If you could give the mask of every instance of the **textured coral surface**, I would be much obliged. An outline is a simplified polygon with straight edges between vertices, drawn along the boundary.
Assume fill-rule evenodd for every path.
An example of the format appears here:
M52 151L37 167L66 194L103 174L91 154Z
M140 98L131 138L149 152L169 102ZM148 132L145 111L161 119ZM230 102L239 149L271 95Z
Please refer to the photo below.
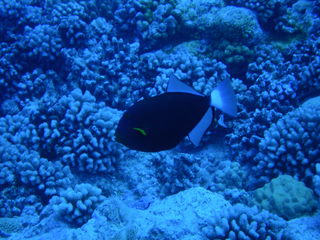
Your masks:
M260 239L309 240L319 239L320 151L320 0L122 0L0 0L0 239L92 239L123 240L127 239L154 240ZM165 93L171 75L208 97L221 81L230 81L237 97L237 116L231 117L216 109L214 119L199 145L194 147L187 138L173 149L155 153L147 153L130 150L115 140L115 133L119 120L127 109L139 100Z

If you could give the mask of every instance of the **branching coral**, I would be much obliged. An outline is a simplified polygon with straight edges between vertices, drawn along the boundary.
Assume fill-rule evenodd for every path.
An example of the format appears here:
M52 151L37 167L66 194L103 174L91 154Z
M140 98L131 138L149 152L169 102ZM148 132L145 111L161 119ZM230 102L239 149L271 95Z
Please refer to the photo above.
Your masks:
M89 43L91 47L82 51L67 50L63 52L64 58L66 62L67 76L67 81L75 83L82 88L90 91L98 99L105 102L109 105L121 109L130 105L134 102L141 98L143 90L146 84L143 77L138 70L141 65L138 57L139 43L128 43L123 41L123 39L113 36L112 31L112 25L107 25L105 29L95 25L105 22L100 19L90 25L90 28L93 28L102 34L101 38L98 38Z
M48 25L39 25L33 28L27 27L26 26L24 38L19 41L17 45L21 59L25 61L24 64L25 68L29 69L39 65L47 69L50 65L50 69L56 63L61 53L62 44L62 40L56 27Z
M79 47L83 48L85 46L86 40L86 28L87 26L85 22L81 20L78 16L70 16L68 17L63 19L59 25L59 32L66 46L71 47Z
M46 21L50 22L52 24L58 24L62 21L67 17L72 16L76 16L82 20L88 20L88 15L84 6L76 1L71 1L63 2L46 1L48 2L45 9L47 12L47 17Z
M245 172L240 167L239 163L233 163L230 161L225 160L223 161L213 154L175 154L172 156L165 156L161 153L152 157L152 163L156 170L156 177L160 185L159 194L162 197L169 195L174 194L189 188L199 186L209 189L215 192L223 192L227 189L242 188L245 176ZM230 195L229 198L233 198Z
M194 52L198 51L198 44L191 44L185 44L179 45L170 52L170 54L160 50L154 53L143 54L141 58L143 63L144 63L142 71L150 75L155 78L155 83L148 88L149 95L156 95L165 92L168 80L171 74L175 74L180 80L185 82L189 85L194 87L198 91L207 95L209 95L218 82L226 79L230 79L230 76L224 64L218 61L207 58L198 58Z
M120 112L114 109L107 107L102 103L97 103L95 98L87 91L83 94L80 89L76 89L68 96L62 97L51 109L42 109L40 114L35 117L34 121L36 125L40 139L40 146L39 150L42 155L52 160L57 158L61 158L63 163L79 171L84 171L96 173L109 172L113 171L122 153L120 145L113 140L114 136L115 126L120 116Z
M20 82L14 84L18 95L22 102L27 99L32 100L35 98L39 99L46 94L49 95L56 91L60 91L65 86L62 82L58 74L54 70L50 70L43 72L41 68L35 68L32 72L28 72L24 74L21 78Z
M316 164L316 173L313 178L313 183L315 192L319 197L320 195L320 164L318 164L320 163Z
M131 37L137 36L141 41L144 45L144 50L152 48L159 44L161 45L177 33L177 29L179 26L173 12L174 7L173 4L174 1L153 1L147 0L138 2L129 0L122 3L115 12L115 19L117 27L119 32Z
M0 0L0 19L2 23L0 30L0 40L2 41L11 42L16 40L16 34L21 34L25 26L34 26L41 23L42 17L42 9L31 1L27 0L15 1L17 0Z
M235 157L243 163L247 163L252 166L253 159L259 150L257 146L263 136L264 131L270 127L271 123L279 120L282 116L295 108L303 98L312 92L319 89L319 84L317 71L318 67L317 60L317 53L319 48L315 40L310 40L299 50L295 44L291 45L281 52L274 47L263 45L256 48L256 60L248 65L248 69L245 80L243 82L247 85L247 89L238 93L239 109L238 120L234 123L233 133L228 135L227 140L235 154Z
M291 34L307 34L310 29L311 25L317 23L314 23L314 17L312 14L313 3L311 1L299 0L290 7L285 10L285 14L281 16L277 19L277 23L275 25L275 31L282 33Z
M280 235L282 230L286 227L286 222L282 219L266 211L259 211L256 207L250 208L246 206L241 204L237 204L229 208L224 212L219 213L212 219L212 223L204 228L203 230L208 239L258 239L266 239L273 240L278 239Z
M28 118L22 114L17 114L12 116L8 115L0 119L0 133L3 141L6 141L11 144L24 147L23 152L25 149L36 150L38 149L39 138L35 130L35 126L31 124Z
M0 216L11 216L20 215L24 208L29 205L33 205L39 212L41 210L42 206L41 202L44 203L48 202L50 197L56 194L61 190L70 185L72 177L68 167L63 167L60 162L50 162L46 159L40 158L37 152L28 149L24 146L19 144L14 145L6 140L8 139L1 138L0 158L1 156L0 165L1 169L0 174L0 185L2 189L1 192L0 204L2 211L0 211Z
M153 159L153 163L158 171L157 172L157 179L161 185L160 194L161 196L165 196L177 193L190 187L200 185L201 181L203 181L199 175L201 170L200 163L200 158L191 158L191 156L187 154L179 154L173 157L158 156L160 157Z
M79 184L72 188L68 188L61 192L59 196L55 196L50 200L50 204L51 204L54 210L58 215L60 217L67 222L76 226L80 226L87 222L91 217L92 214L95 209L105 198L101 193L100 189L92 185L88 184Z
M264 137L259 144L259 152L254 159L253 165L256 173L260 172L263 177L272 177L277 176L280 174L289 174L300 180L305 182L307 186L311 186L312 178L316 173L316 164L319 163L319 144L320 138L317 133L320 131L319 127L320 117L320 107L301 107L289 113L274 124L264 133Z
M71 184L71 174L70 170L68 166L64 166L59 162L49 162L47 159L41 158L35 154L30 156L26 156L23 160L17 163L17 174L19 177L21 182L27 186L35 188L38 191L44 194L44 200L49 201L46 198L57 194L63 189Z
M258 153L257 145L263 136L263 132L268 129L272 122L279 120L284 114L293 109L293 106L298 104L296 95L299 88L299 83L295 77L286 72L286 64L281 64L283 57L278 51L269 47L263 46L258 51L258 57L255 62L251 63L248 67L247 78L244 82L244 89L240 91L239 87L238 100L238 118L234 123L232 133L227 135L227 141L230 145L234 154L235 158L242 162L251 164L253 157Z
M252 10L256 12L258 16L260 22L265 25L273 21L275 17L285 13L285 9L289 6L292 1L288 0L281 1L279 0L273 0L269 1L263 0L251 0L247 1L239 0L227 0L227 3L238 6L241 6Z
M11 45L4 43L0 43L1 50L0 51L0 89L2 93L0 97L1 100L8 97L13 94L14 90L13 89L13 84L19 82L20 74L20 73L22 66L14 61L17 53L17 51L14 46L15 45Z
M211 239L277 239L286 224L283 220L267 212L232 203L253 204L244 188L261 186L280 174L290 174L320 194L319 129L319 108L314 106L296 109L303 100L320 91L319 1L291 0L173 0L167 1L135 0L20 0L0 0L0 102L1 108L0 133L0 216L19 216L29 209L38 215L50 201L51 212L47 220L57 220L57 215L64 221L78 227L88 223L82 230L88 230L97 218L87 223L97 206L104 200L103 191L111 195L120 194L130 205L144 210L136 210L141 216L149 211L156 222L145 228L145 221L138 224L146 231L142 238L155 238L179 239L187 235ZM233 119L227 118L227 139L232 155L221 156L204 140L199 154L196 149L190 154L183 152L191 149L183 146L173 151L146 156L142 153L134 155L137 159L124 158L125 149L114 140L114 130L122 112L142 97L154 96L165 92L168 80L172 74L205 95L209 95L220 81L231 79L238 98L238 116ZM161 198L201 185L210 191L198 189L168 201ZM298 216L282 209L275 207L275 212L287 219ZM257 192L259 202L278 202L273 198ZM130 238L125 231L132 226L123 226L122 233L109 235L115 238ZM305 191L304 197L310 199L310 191ZM209 133L206 138L221 137ZM164 203L162 208L157 208L157 202ZM106 205L113 214L113 205ZM140 238L138 230L132 237ZM109 215L98 219L103 222ZM141 197L141 202L131 203ZM303 213L312 212L301 208ZM91 184L82 184L83 179ZM231 75L242 79L232 79ZM105 228L118 228L114 225ZM129 166L134 161L135 167Z

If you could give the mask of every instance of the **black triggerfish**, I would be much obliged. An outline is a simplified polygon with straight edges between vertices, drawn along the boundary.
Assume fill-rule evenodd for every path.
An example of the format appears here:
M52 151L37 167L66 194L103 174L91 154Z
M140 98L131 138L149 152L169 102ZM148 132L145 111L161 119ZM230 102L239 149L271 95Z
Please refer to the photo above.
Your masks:
M156 152L173 148L187 136L194 145L198 146L202 137L210 125L214 117L214 112L216 108L229 115L236 116L236 97L229 80L224 80L212 91L211 96L206 96L199 93L190 87L178 80L175 76L171 75L169 81L166 93L139 101L129 108L123 115L118 124L115 134L116 140L131 149L146 152Z

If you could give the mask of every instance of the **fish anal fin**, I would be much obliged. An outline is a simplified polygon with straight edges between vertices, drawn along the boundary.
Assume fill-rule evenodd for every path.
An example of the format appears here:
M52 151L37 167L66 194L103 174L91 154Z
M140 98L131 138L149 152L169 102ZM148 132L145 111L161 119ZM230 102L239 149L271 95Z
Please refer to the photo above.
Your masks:
M198 146L203 136L210 125L213 119L213 112L211 107L209 107L209 108L202 118L198 123L188 135L191 142L196 146Z

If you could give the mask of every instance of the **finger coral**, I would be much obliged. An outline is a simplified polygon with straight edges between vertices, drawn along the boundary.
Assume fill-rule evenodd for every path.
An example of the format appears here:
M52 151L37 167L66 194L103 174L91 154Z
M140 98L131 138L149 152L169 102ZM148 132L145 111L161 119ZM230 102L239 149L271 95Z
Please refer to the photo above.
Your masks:
M98 188L89 184L80 184L72 188L68 188L60 193L59 196L55 196L49 201L57 215L59 216L67 222L76 226L80 226L87 222L90 219L94 209L104 200L104 196L101 194L101 190Z
M318 148L320 139L317 133L319 131L320 111L319 107L307 107L301 107L289 113L275 123L264 133L264 137L259 144L259 152L255 158L255 170L261 172L265 176L274 177L283 174L289 174L304 182L309 186L312 186L312 178L316 173L316 164L319 163L319 155L320 153Z
M97 103L95 98L87 91L83 93L80 89L76 89L67 96L63 97L52 107L48 109L40 109L41 113L34 119L40 139L40 146L39 150L42 155L52 160L57 158L61 158L62 163L82 172L102 173L114 171L117 164L118 160L122 154L122 148L113 140L116 123L120 116L120 112L114 109L107 107L102 103Z

